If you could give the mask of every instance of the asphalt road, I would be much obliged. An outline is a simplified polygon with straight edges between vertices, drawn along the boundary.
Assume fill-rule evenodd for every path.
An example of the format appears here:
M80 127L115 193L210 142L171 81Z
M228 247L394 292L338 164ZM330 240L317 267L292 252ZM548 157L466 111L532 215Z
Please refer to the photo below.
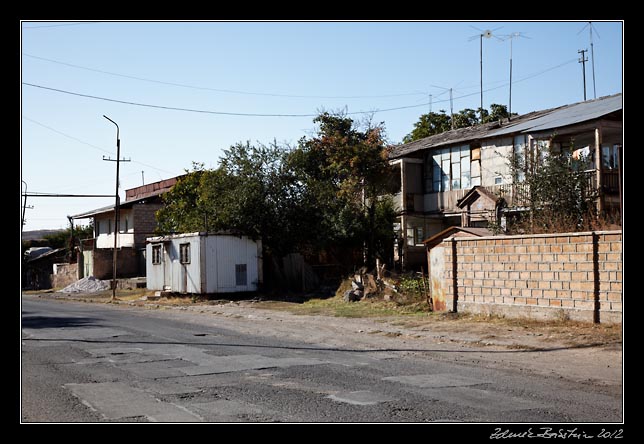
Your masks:
M621 387L604 386L535 374L513 368L488 368L465 361L453 362L441 356L449 351L384 348L340 348L306 340L296 341L249 334L244 331L252 319L240 319L237 328L220 328L215 321L204 323L187 313L181 315L129 307L41 300L22 296L21 418L23 422L324 422L465 422L518 423L622 422Z

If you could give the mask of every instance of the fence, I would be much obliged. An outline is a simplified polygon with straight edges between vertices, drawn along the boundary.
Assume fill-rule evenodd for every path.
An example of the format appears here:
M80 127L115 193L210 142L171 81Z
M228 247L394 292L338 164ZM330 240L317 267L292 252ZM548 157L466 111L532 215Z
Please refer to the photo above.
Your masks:
M621 323L623 302L622 282L623 276L623 247L621 231L594 232L473 238L454 237L447 239L438 246L443 263L438 267L432 261L432 280L440 282L435 291L444 293L447 309L464 312L485 313L536 318L561 318L594 322Z

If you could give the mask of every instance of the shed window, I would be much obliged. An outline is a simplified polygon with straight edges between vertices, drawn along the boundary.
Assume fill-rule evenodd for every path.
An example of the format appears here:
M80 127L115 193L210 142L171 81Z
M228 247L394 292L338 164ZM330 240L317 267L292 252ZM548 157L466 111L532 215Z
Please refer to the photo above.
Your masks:
M156 265L161 263L161 245L153 245L152 248L152 264Z
M185 264L186 264L190 263L190 243L182 243L184 244L180 244L180 263Z
M243 286L247 285L247 265L245 264L236 264L235 267L236 281L236 285L239 286Z

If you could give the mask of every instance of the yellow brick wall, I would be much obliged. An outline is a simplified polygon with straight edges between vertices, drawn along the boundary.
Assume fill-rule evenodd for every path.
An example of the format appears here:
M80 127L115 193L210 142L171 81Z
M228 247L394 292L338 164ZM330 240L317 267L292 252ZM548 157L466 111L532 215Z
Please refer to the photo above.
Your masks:
M506 236L494 238L454 238L445 240L445 288L452 298L457 296L457 311L470 311L484 308L474 306L484 304L497 306L496 311L503 314L504 307L512 306L512 313L521 313L516 307L528 307L527 313L539 313L540 317L561 316L564 309L564 316L575 319L605 322L621 322L623 298L622 286L623 264L621 230L604 232L571 233L544 235ZM456 243L456 280L453 275L453 264L452 243Z

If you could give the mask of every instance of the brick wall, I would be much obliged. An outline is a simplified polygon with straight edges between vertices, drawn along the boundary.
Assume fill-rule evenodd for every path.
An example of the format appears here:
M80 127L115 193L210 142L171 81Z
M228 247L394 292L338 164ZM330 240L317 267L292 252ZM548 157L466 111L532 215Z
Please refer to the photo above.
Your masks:
M59 264L54 264L56 273L51 275L51 282L53 288L63 288L78 280L78 264L76 263L68 264L70 263L57 263Z
M443 281L448 309L464 312L490 313L508 316L525 316L535 318L561 318L596 322L621 323L623 298L622 287L622 231L605 231L599 232L472 238L450 238L443 241L445 263Z
M146 203L144 204L136 204L132 206L134 234L134 241L135 247L141 248L145 247L145 241L147 237L152 237L157 226L155 214L163 205L159 203Z
M135 277L140 275L139 266L139 254L137 250L132 248L120 248L117 253L117 278ZM94 249L91 253L93 256L93 277L103 280L112 278L113 274L113 249Z

